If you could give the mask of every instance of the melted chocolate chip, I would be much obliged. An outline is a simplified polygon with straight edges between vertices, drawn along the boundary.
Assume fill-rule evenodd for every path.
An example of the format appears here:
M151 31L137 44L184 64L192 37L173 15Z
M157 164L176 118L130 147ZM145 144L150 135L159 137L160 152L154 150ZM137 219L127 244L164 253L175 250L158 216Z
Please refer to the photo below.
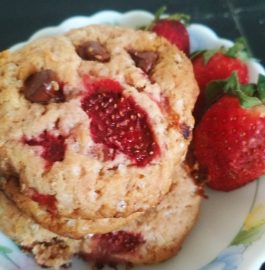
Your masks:
M22 91L26 99L34 103L49 104L47 103L54 102L64 102L65 98L62 89L60 89L60 84L57 82L59 81L57 75L54 71L48 69L46 70L42 70L31 75L27 78L22 89Z
M107 50L103 45L96 41L87 41L87 42L81 45L79 45L76 49L77 54L83 59L86 60L93 60L101 62L106 62L110 60L110 54Z
M143 52L135 51L131 51L130 54L135 63L137 67L141 68L144 72L148 74L153 68L158 58L158 54L156 52L150 51L141 51Z
M186 138L186 141L189 137L191 132L191 128L185 123L181 123L180 126L180 130L185 140Z

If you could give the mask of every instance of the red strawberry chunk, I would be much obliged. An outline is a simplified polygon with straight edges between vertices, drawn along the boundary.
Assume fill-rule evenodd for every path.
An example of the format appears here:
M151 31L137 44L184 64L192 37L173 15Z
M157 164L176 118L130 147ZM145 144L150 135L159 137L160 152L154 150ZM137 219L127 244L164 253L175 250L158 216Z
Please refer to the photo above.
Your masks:
M89 248L90 252L88 253L81 254L84 259L88 261L91 261L102 264L108 264L113 263L122 262L122 255L121 257L118 255L131 254L133 253L145 243L145 241L140 233L136 233L123 231L119 231L117 232L112 232L104 234L97 234L91 237L91 244Z
M65 147L65 140L63 136L59 136L57 137L51 134L50 134L46 131L45 131L37 137L29 140L25 140L25 143L31 146L40 146L44 147L42 152L41 157L47 161L47 167L51 167L53 163L57 161L61 161L64 159Z
M112 232L100 235L100 234L96 235L92 238L97 244L98 249L100 249L101 253L106 254L118 254L129 253L133 252L141 245L145 242L141 234L139 233L135 233L123 231L120 231L116 232Z
M254 109L246 109L241 107L237 97L228 96L224 96L205 113L200 123L195 131L194 140L194 147L196 157L202 167L207 169L208 173L209 181L208 185L215 189L227 191L243 186L261 175L265 173L265 117L261 117L258 111Z
M153 32L157 33L157 35L162 36L165 38L171 43L177 47L188 55L189 54L190 46L189 36L188 32L186 28L180 21L167 19L163 19L156 22L152 29Z
M57 213L57 207L56 205L57 201L54 195L40 194L42 193L37 192L37 190L33 188L28 188L26 192L27 194L32 200L36 202L42 207L46 208L50 213L55 214Z
M90 94L96 91L101 92L99 91L111 92L120 93L122 90L120 83L114 80L108 79L102 79L97 81L91 82L91 78L88 76L84 76L83 79L83 81L87 90L88 94Z
M132 97L124 97L122 93L121 86L118 87L117 82L109 80L102 80L94 83L88 86L88 95L84 97L81 103L83 109L91 119L90 128L93 140L97 143L102 143L108 147L121 152L128 156L137 166L144 166L153 160L159 153L159 148L155 140L155 138L148 120L147 113L134 101Z

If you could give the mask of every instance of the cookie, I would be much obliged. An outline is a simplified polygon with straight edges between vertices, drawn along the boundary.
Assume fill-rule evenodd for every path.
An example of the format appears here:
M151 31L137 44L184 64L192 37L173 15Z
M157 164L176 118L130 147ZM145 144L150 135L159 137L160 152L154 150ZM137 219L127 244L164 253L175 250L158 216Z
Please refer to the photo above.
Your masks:
M183 161L189 143L193 120L191 113L198 91L190 62L182 52L162 38L158 37L153 33L111 26L91 26L75 30L63 36L45 38L35 41L16 52L2 54L0 60L0 174L8 179L12 177L19 179L20 191L41 204L45 201L53 202L52 206L61 217L93 219L126 218L134 214L143 212L156 205L169 190L173 180L173 169Z
M30 251L38 264L49 267L58 268L63 265L69 264L74 254L78 253L80 249L80 241L61 237L43 228L37 224L29 217L18 210L16 206L12 201L8 200L4 193L0 192L0 230L11 238L26 251Z
M135 264L154 264L165 260L175 255L180 248L185 238L197 219L201 198L197 191L197 187L186 170L186 167L182 167L177 170L175 177L175 182L170 191L156 208L148 211L145 215L136 219L118 231L105 234L92 234L88 235L82 240L75 240L59 236L41 227L25 214L19 211L16 205L7 198L4 193L0 192L0 211L1 215L0 224L0 230L7 234L19 244L28 250L32 251L36 261L40 264L54 267L69 262L71 256L78 254L82 256L85 260L104 263L109 262L129 262ZM53 257L50 256L52 250Z
M184 167L179 167L175 176L176 181L173 185L170 191L156 208L149 211L144 215L130 223L119 231L114 232L102 235L95 235L85 241L82 242L81 251L85 259L94 260L101 262L128 262L134 264L155 264L166 260L175 255L180 249L184 240L194 225L197 219L201 200L201 196L198 191L198 187L194 183L192 178L188 173Z
M80 239L85 237L90 234L102 234L110 232L118 229L143 214L138 212L133 214L126 218L103 218L94 220L90 220L79 218L73 218L58 216L51 200L49 203L44 204L44 206L48 206L48 208L42 207L37 202L32 200L19 191L18 183L16 179L9 179L7 180L2 178L0 181L0 188L11 201L16 204L18 209L30 217L36 222L48 230L61 236L67 237L75 239ZM50 198L42 197L42 203L47 202Z

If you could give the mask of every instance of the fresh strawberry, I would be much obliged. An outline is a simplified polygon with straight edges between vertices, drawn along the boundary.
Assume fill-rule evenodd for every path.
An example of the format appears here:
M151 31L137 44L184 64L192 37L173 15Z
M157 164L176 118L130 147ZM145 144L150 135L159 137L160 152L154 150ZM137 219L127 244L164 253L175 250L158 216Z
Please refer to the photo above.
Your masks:
M204 98L204 93L209 83L215 80L223 80L228 78L233 72L237 72L240 83L244 84L248 83L249 79L248 68L246 64L246 61L248 57L247 51L243 39L238 39L235 44L231 48L227 49L222 48L215 50L211 50L199 52L195 52L192 57L192 60L195 77L197 81L200 88L200 94L198 98L197 103L195 107L194 114L196 118L201 118L202 113L205 109Z
M157 35L162 36L168 40L172 44L177 46L177 47L188 55L190 50L190 44L188 30L187 32L186 26L190 18L188 15L184 14L174 14L163 19L161 19L161 14L162 16L166 9L167 8L163 7L159 9L155 15L155 17L154 21L148 29L156 33Z
M234 72L224 86L214 90L215 95L211 95L214 101L221 94L225 94L219 100L214 103L202 117L201 121L195 130L194 139L194 147L195 155L202 169L207 171L208 177L208 184L211 188L224 191L229 191L240 187L254 180L258 177L265 173L265 108L264 104L265 100L265 76L260 75L258 84L240 85L237 77Z
M131 96L128 97L123 95L121 86L117 81L106 79L93 82L89 82L86 78L85 82L88 92L81 102L82 107L91 119L90 129L93 140L97 143L101 143L114 151L119 151L125 154L136 166L144 166L153 160L159 153L159 147L155 139L147 114L134 100Z

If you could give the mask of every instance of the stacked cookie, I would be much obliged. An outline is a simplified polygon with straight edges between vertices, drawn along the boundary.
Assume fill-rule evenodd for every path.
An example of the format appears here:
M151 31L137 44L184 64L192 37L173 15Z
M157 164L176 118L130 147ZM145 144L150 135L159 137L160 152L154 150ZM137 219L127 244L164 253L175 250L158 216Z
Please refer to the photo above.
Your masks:
M63 36L40 39L13 53L3 52L0 56L0 175L0 206L1 212L0 229L27 250L31 250L39 264L57 268L68 262L74 254L80 254L85 258L92 261L108 262L155 263L166 259L175 254L194 222L198 212L200 197L194 184L183 163L190 140L193 124L192 111L197 95L197 87L190 62L182 52L162 38L157 37L154 33L110 26L91 26L75 30Z

